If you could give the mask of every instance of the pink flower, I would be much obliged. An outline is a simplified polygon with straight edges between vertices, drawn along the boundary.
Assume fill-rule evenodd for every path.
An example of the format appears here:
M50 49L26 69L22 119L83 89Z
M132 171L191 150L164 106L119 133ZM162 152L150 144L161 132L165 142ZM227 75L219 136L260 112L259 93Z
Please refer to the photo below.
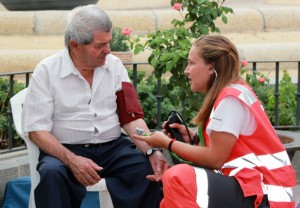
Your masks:
M248 64L247 60L243 60L242 63L241 61L242 67L246 67Z
M123 35L129 36L132 31L130 28L125 28L122 32Z
M174 9L179 11L181 8L181 4L179 3L175 3L173 7Z
M261 83L264 83L266 81L264 77L261 77L257 80Z

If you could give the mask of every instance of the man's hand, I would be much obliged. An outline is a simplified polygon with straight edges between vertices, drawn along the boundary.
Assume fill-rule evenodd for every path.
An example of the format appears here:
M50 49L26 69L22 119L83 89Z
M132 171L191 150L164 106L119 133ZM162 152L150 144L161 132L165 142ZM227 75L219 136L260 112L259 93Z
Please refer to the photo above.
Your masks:
M99 166L91 160L83 157L74 155L71 160L70 160L68 165L72 172L74 176L79 182L85 186L88 186L93 185L99 182L101 179L97 172L102 170L103 168Z
M136 134L135 133L136 127L143 129L144 129L147 134L150 134L150 131L147 126L144 120L142 119L137 119L123 126L123 128L130 137L141 152L145 153L149 147L158 147L160 146L151 145L147 144L147 140L149 136L140 136ZM147 178L148 179L152 181L160 181L163 173L166 170L171 166L168 164L160 151L155 151L149 158L149 163L150 161L154 174L155 175L148 175ZM135 137L141 137L144 139L135 139ZM162 133L166 138L168 142L169 138Z
M62 161L66 166L70 168L74 176L79 182L85 186L93 185L100 181L101 179L97 172L101 171L103 168L99 166L91 160L80 156L76 155L65 147L60 143L58 141L50 132L46 131L36 131L34 132L29 132L29 138L41 149L47 154L52 156Z
M163 172L169 168L170 166L165 159L160 151L155 151L149 158L149 160L153 169L154 173L154 175L148 175L146 178L149 180L159 182L157 181L161 181L162 176Z

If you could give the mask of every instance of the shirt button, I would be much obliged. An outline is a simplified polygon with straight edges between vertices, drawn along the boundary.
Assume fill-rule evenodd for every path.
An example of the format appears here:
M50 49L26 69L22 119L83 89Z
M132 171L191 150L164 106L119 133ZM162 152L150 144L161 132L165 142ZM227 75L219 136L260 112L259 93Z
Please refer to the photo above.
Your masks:
M94 117L97 117L97 113L94 113Z
M97 132L98 134L98 131L96 127L94 130L95 135Z

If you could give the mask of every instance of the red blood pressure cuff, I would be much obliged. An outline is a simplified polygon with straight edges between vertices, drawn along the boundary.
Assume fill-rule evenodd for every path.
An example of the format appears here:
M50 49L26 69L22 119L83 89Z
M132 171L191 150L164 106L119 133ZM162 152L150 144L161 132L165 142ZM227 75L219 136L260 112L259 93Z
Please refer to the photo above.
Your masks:
M141 106L134 86L129 82L122 82L122 90L121 90L116 93L117 97L117 104L119 120L122 126L135 120L140 118L144 118L144 114Z

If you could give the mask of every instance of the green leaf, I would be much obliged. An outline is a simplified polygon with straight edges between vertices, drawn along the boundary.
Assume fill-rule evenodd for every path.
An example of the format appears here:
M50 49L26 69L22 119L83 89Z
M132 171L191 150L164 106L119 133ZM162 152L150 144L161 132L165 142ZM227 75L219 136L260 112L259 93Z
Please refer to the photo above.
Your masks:
M222 20L226 25L227 23L227 17L224 15L222 15Z
M203 4L205 1L206 0L196 0L196 3L199 5Z

